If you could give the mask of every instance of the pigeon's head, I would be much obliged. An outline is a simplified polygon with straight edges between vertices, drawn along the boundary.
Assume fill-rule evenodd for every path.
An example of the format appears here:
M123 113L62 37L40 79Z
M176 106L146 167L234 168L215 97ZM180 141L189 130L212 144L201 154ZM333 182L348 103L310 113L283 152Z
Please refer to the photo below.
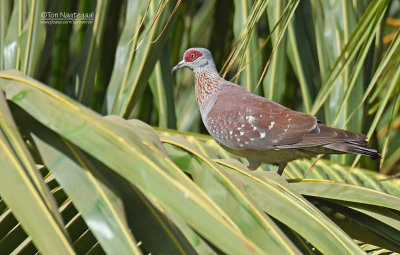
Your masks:
M203 71L208 70L216 71L216 69L214 61L212 55L210 51L204 48L190 48L185 51L183 58L183 60L178 63L172 70L172 72L173 72L181 68L186 67L190 68L194 73Z

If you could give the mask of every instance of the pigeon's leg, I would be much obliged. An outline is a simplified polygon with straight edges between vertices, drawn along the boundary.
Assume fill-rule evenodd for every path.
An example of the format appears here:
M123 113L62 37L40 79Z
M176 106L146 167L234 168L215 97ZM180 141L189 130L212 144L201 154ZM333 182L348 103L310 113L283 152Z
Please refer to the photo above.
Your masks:
M248 167L247 168L252 171L256 170L261 164L260 162L255 160L249 159L247 159L249 163Z
M282 175L283 172L287 164L288 163L280 163L279 166L277 173L280 175Z

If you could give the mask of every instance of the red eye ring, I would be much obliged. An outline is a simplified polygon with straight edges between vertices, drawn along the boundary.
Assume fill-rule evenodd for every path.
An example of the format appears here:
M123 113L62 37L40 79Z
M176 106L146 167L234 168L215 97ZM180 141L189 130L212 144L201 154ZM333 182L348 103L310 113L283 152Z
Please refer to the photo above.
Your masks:
M196 50L192 50L188 52L185 55L185 61L188 62L192 62L196 60L198 58L203 55L202 53Z

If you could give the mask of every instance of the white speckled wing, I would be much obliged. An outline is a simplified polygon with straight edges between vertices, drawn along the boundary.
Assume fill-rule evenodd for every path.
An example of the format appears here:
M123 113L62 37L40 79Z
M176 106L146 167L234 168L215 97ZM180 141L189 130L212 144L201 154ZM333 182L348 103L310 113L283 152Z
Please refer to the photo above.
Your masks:
M210 134L221 144L235 150L263 150L275 148L280 145L297 143L303 139L303 137L316 127L317 120L312 116L291 110L269 100L249 93L243 89L234 87L227 93L220 94L212 107L203 118L204 123Z

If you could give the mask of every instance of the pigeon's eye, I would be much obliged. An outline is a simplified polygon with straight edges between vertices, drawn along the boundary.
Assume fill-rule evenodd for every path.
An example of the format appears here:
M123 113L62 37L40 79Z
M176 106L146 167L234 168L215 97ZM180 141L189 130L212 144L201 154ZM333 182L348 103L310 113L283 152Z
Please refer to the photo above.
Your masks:
M188 52L185 55L185 61L187 62L191 62L195 61L198 57L202 56L202 53L198 51L194 50L192 50Z

